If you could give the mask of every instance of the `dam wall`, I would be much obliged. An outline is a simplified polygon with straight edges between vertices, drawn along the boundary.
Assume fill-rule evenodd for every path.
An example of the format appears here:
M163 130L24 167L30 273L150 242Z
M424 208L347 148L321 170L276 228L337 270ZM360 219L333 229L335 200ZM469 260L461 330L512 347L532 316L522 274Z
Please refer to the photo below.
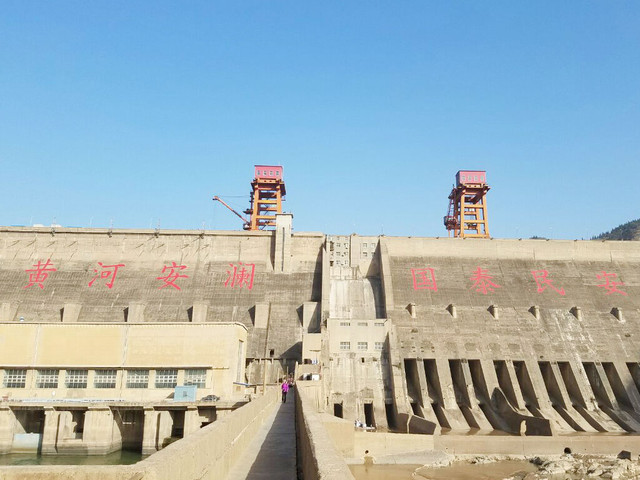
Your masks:
M159 350L163 358L148 366L151 376L174 365L176 378L187 379L187 369L205 368L212 379L222 371L240 372L240 378L228 374L223 390L239 397L255 392L256 386L276 382L300 363L299 376L319 382L321 393L313 397L317 411L352 424L357 421L371 431L430 435L447 442L457 436L553 439L576 436L606 438L617 435L631 447L640 430L640 242L419 238L351 235L341 236L292 232L290 215L283 215L275 232L237 232L61 229L0 227L0 321L9 328L37 329L32 345L45 340L48 329L69 327L80 344L89 343L84 331L106 328L155 328L146 348ZM232 324L247 330L245 354L231 353L191 363L188 345L178 348L181 328ZM64 371L82 369L63 348L60 358L45 365L28 359L19 362L0 352L3 397L30 398L48 394L37 385L29 392L15 380L49 369ZM121 387L131 371L144 366L127 362L118 380L125 397L140 395ZM203 338L192 344L203 352L221 338ZM96 358L96 365L86 367L89 376L112 364ZM132 344L120 342L112 351L122 356ZM108 345L112 334L95 334ZM342 428L338 421L328 430Z
M244 324L248 330L247 358L251 360L247 375L251 381L262 382L262 368L274 367L269 379L275 381L284 367L291 369L300 356L303 330L319 328L319 315L314 312L321 298L321 251L324 235L311 233L291 233L291 225L284 223L286 242L276 242L275 232L240 232L119 230L7 227L0 228L0 321L85 323L237 322ZM303 318L307 318L307 325L303 326Z
M442 431L490 433L497 430L517 435L550 435L581 432L634 433L640 431L639 363L640 354L640 245L636 242L561 241L382 237L353 236L333 239L337 245L330 277L344 283L346 267L352 271L350 288L339 287L353 298L370 303L347 310L339 294L328 299L337 303L326 322L328 359L325 370L328 410L381 429L436 434ZM381 289L369 289L374 295L354 295L363 279L370 285L381 284ZM353 318L347 311L368 312L367 318Z
M393 326L391 353L396 402L407 414L417 413L443 428L488 431L495 429L518 433L523 421L530 434L550 435L554 432L637 432L640 407L637 378L640 347L640 250L635 242L537 241L385 238L381 243L386 309ZM550 420L547 427L540 419Z

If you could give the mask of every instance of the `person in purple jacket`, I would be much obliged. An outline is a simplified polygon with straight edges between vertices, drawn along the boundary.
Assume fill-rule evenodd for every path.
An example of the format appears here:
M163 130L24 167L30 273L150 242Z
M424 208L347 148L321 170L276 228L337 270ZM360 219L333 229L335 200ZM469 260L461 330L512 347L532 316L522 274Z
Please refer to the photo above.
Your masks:
M286 397L289 390L289 384L286 378L285 378L282 383L281 387L282 393L282 403L286 403Z

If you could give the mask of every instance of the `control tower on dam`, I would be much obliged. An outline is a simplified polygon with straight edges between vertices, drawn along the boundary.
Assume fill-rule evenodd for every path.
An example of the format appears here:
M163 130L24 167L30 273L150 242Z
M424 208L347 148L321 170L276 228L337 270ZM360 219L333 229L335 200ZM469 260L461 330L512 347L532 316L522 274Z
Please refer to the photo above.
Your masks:
M14 227L0 227L0 395L3 401L0 447L11 452L16 433L46 434L46 415L23 413L50 408L70 412L68 426L84 425L76 439L89 442L93 403L108 399L140 404L140 425L147 410L175 395L175 387L196 385L193 403L214 395L232 404L296 371L296 380L315 382L317 405L352 429L355 421L368 430L415 433L438 437L472 433L544 437L619 434L637 435L640 431L640 242L505 240L486 238L417 238L292 232L292 214L276 213L274 230L236 231L117 230ZM212 414L193 414L189 429L212 422ZM166 415L167 431L185 415ZM212 325L225 329L200 333L192 328ZM88 405L64 407L66 398ZM152 333L136 333L145 325L153 326ZM106 405L115 423L114 405ZM98 354L105 344L109 354Z

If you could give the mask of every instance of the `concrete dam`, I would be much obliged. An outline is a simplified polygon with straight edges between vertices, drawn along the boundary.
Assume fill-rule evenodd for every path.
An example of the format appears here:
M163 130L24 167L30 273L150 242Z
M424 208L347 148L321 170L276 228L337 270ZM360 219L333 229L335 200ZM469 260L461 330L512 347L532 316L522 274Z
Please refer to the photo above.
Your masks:
M624 449L638 453L640 425L640 242L388 237L292 232L292 215L279 214L274 231L235 232L17 227L0 227L0 397L0 453L14 452L27 435L37 435L43 453L105 453L129 445L149 453L163 449L169 437L183 438L207 430L283 377L295 374L305 411L313 410L313 423L321 424L339 456L356 456L364 444L392 453L393 447L382 447L390 434L447 451L468 453L551 452L569 446L576 451L607 453ZM196 385L195 398L183 401L175 398L176 387ZM202 399L213 394L220 400L214 405ZM355 420L368 427L354 432Z

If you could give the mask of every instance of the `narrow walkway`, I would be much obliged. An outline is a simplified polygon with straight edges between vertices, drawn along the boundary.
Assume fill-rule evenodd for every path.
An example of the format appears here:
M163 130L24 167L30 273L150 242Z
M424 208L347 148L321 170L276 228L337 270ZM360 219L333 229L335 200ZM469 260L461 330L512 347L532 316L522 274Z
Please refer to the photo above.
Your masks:
M229 472L228 479L239 480L243 479L254 480L266 479L281 480L295 480L297 475L296 470L295 401L293 389L288 392L286 403L279 405L258 431L255 438L247 448L245 454Z

